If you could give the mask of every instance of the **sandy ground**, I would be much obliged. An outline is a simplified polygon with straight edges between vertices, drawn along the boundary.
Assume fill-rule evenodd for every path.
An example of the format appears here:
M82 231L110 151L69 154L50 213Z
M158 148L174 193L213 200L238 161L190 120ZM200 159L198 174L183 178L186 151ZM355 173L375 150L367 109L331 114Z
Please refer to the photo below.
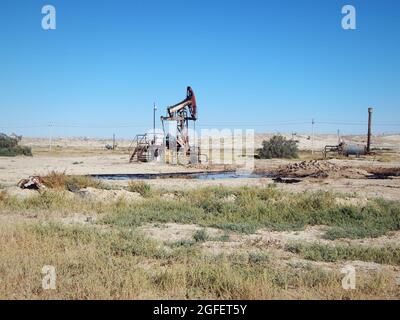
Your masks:
M15 185L21 179L33 175L44 175L52 171L64 172L70 175L110 174L123 174L150 173L196 171L196 169L190 169L183 166L174 166L164 165L157 163L129 163L129 157L126 153L125 155L108 153L110 154L91 156L45 155L39 154L32 157L25 157L21 156L15 157L0 157L0 183L4 185Z
M21 156L12 158L0 157L0 187L14 187L20 179L33 175L44 175L52 171L64 172L71 175L161 173L188 172L211 170L222 170L224 166L206 166L190 167L169 165L158 163L129 163L129 147L131 143L130 139L117 139L118 147L116 151L105 150L104 145L113 143L111 139L91 139L83 137L71 138L53 138L51 152L49 148L49 138L30 138L24 137L20 144L32 147L34 156L29 158ZM307 190L328 190L345 193L352 197L368 198L375 197L381 197L394 200L400 200L400 178L382 179L367 179L363 177L347 177L339 175L322 179L312 178L303 178L300 183L289 184L277 183L278 187L282 189L297 192L303 192ZM390 168L400 168L400 135L381 135L372 137L373 147L381 149L390 148L392 152L356 159L333 159L328 161L340 168L350 167L356 169L385 167ZM147 180L153 187L174 190L218 185L229 186L264 186L274 182L269 178L252 178L250 179L227 179L209 180L167 179ZM255 160L255 171L267 172L275 170L282 166L299 160ZM316 135L314 140L315 158L321 157L321 151L325 145L338 143L338 138L335 134ZM292 138L298 141L300 150L310 150L312 142L308 134L300 134L294 135L282 134L288 138ZM366 135L353 135L340 137L348 143L360 143L365 144ZM274 134L256 134L255 139L256 146L261 146L262 141L269 138ZM119 186L125 186L129 181L109 181L109 183ZM305 156L310 159L310 152Z
M23 143L33 145L34 157L19 156L14 158L0 157L0 188L6 188L10 193L29 197L37 191L21 190L15 186L20 179L33 175L44 175L52 171L57 171L77 175L191 172L209 170L222 170L221 166L205 166L190 167L169 165L157 163L129 163L129 153L124 149L113 152L104 150L103 145L110 141L100 140L92 141L84 139L69 140L63 139L53 141L59 146L48 152L45 139L25 139ZM200 244L205 252L209 254L236 252L248 253L267 252L279 266L301 266L305 268L309 265L313 265L331 270L340 270L346 262L340 261L335 263L317 262L302 259L298 256L285 250L285 245L291 242L370 246L385 246L389 245L400 246L400 232L394 232L378 238L353 240L345 239L331 241L324 238L327 226L313 226L301 231L280 232L268 230L259 230L253 234L237 234L230 231L226 240L217 239L227 235L225 231L206 227L208 239ZM390 177L390 179L367 179L367 169L392 168L400 168L399 152L385 161L378 161L379 157L373 156L357 159L331 159L328 164L338 169L327 177L302 177L298 183L275 183L279 189L299 193L322 190L345 194L345 198L337 198L342 201L357 205L361 205L371 198L380 197L391 200L400 200L400 177ZM172 190L166 196L171 195L173 201L173 191L209 186L267 186L276 182L271 178L248 178L244 179L225 179L207 180L185 179L167 179L145 180L154 188ZM169 246L173 242L193 240L193 235L202 228L196 225L187 225L171 223L163 224L147 224L139 228L148 236ZM351 261L352 265L365 272L384 272L392 275L400 281L400 268L396 266L383 265L371 262ZM141 196L124 190L92 190L88 188L84 193L89 199L93 195L100 199L127 197L133 201L140 201ZM271 172L302 160L275 160L256 160L254 170L258 172ZM59 218L65 224L92 224L98 217L96 213L78 213L68 216ZM1 214L0 223L38 220L47 218L35 215ZM400 146L400 136L385 136L380 138L379 148L394 147ZM338 138L333 135L317 141L318 146L336 142ZM116 187L127 186L128 180L123 181L106 181ZM309 140L305 136L301 140L301 148L309 148ZM129 146L129 141L121 142ZM345 171L352 173L344 176Z
M190 167L169 165L157 163L128 163L129 154L109 154L82 156L84 155L53 155L39 154L32 157L0 157L0 185L7 187L15 186L19 180L32 175L44 175L52 171L64 172L76 175L109 174L165 173L182 172L192 172L210 169L210 167ZM278 183L278 188L295 192L303 192L307 190L328 190L345 193L352 197L357 196L363 198L381 197L392 200L400 200L400 177L395 177L388 179L378 179L330 177L324 179L308 178L301 179L301 182L290 184ZM265 186L274 182L269 178L244 178L242 179L226 179L206 180L184 179L165 179L147 180L153 187L174 190L178 190L208 186ZM329 161L340 167L362 168L367 167L373 168L386 167L400 167L400 162L381 163L372 159L334 160ZM275 170L285 164L296 162L296 160L255 160L255 171L268 171ZM129 181L109 181L109 183L118 186L126 186ZM221 167L211 167L211 169L221 169Z
M113 143L112 139L98 139L83 137L68 138L62 137L56 137L52 139L52 149L63 148L100 149L104 149L105 145ZM390 135L374 135L372 141L372 147L381 148L388 148L400 151L400 134L394 134ZM325 145L334 145L338 144L338 136L334 134L315 134L314 139L314 149L322 151ZM288 139L293 139L298 141L299 150L311 150L312 146L311 134L299 134L293 135L291 134L279 133ZM50 142L49 138L34 138L24 137L20 143L27 146L48 148ZM339 137L344 141L351 144L366 144L366 135L348 135ZM274 134L263 134L255 134L255 146L260 147L263 140L269 140ZM116 142L119 148L127 148L132 144L132 139L117 139ZM198 139L198 140L204 144L204 139Z
M316 191L320 190L337 192L347 194L350 198L357 197L368 199L376 197L381 197L390 200L400 200L400 178L396 178L391 180L332 179L327 178L323 180L305 179L299 183L289 184L278 183L277 187L281 190L301 193L307 191ZM195 188L209 186L227 186L231 187L244 186L255 186L264 187L275 182L269 178L256 179L250 178L248 179L232 179L210 180L197 180L177 179L169 180L165 179L159 180L148 180L152 186L170 190L184 190L190 188Z
M166 245L170 245L176 242L189 241L193 240L194 234L200 230L204 230L208 237L201 245L204 252L216 255L224 253L240 253L245 254L267 252L274 257L274 261L279 265L288 265L302 267L311 265L328 270L339 270L345 265L341 261L334 263L330 262L312 261L300 258L296 255L285 250L286 244L295 243L324 244L333 246L338 245L354 245L364 247L384 247L388 245L398 246L400 242L400 232L393 232L389 235L380 237L373 239L359 239L353 240L347 239L329 240L322 238L327 228L326 226L310 226L302 231L285 231L281 232L262 229L253 234L248 235L231 233L227 234L220 230L212 228L201 228L200 226L171 223L165 224L149 224L138 228L151 238L160 241ZM400 267L378 264L378 263L358 261L351 261L352 265L359 271L371 273L379 272L383 272L394 275L394 278L400 281ZM228 237L222 242L218 238L224 235Z

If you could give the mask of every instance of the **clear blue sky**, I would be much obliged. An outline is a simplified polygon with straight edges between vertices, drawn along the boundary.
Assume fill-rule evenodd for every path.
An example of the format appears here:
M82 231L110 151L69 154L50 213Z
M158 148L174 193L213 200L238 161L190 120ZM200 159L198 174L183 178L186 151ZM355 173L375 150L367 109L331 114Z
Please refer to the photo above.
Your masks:
M53 129L55 135L108 137L114 132L119 136L129 137L152 127L152 102L158 105L157 118L165 112L165 106L173 104L185 97L186 86L191 85L196 93L199 107L198 127L206 126L254 128L258 131L308 132L312 117L317 121L316 131L353 133L366 132L365 126L357 123L366 121L368 105L374 107L375 132L400 132L400 0L283 0L278 1L258 0L152 0L92 0L0 0L0 131L15 132L31 136L46 136L50 130L44 126L50 123L60 126ZM57 30L44 31L41 27L41 7L46 4L55 5L57 12ZM357 12L357 30L342 30L341 25L341 7L346 4L355 5Z

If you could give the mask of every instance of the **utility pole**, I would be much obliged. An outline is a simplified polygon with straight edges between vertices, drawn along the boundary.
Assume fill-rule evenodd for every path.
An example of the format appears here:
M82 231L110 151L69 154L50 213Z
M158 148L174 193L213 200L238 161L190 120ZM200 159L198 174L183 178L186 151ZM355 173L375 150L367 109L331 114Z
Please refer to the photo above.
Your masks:
M53 132L52 128L52 124L50 122L49 127L49 135L50 133L49 140L49 150L51 153L52 149L52 130Z
M367 146L367 153L370 153L371 140L372 126L372 116L373 108L369 107L371 108L368 108L368 129Z
M341 141L340 140L340 129L337 130L338 143L339 145Z
M312 157L314 154L314 126L315 122L313 117L312 122Z
M155 134L155 117L157 109L155 102L153 104L153 143L154 145L156 141Z

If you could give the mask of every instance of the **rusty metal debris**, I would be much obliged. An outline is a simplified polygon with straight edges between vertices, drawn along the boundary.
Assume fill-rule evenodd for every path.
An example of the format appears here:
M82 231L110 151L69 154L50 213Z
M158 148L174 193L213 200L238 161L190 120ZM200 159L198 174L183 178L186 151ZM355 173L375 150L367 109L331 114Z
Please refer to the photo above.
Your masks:
M31 189L38 190L46 188L42 182L42 181L41 177L37 176L31 176L27 179L23 179L18 182L17 186L21 188L22 189Z

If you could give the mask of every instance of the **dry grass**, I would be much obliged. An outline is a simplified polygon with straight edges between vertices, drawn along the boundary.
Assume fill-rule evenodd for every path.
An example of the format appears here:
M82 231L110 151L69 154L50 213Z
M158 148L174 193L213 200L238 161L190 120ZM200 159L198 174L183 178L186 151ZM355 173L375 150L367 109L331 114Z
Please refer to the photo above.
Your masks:
M6 191L4 190L0 190L0 201L3 201L1 202L5 201L8 195Z
M229 255L209 256L202 254L197 247L181 247L167 252L153 241L147 239L141 234L134 231L110 231L106 232L86 227L68 227L55 224L0 226L0 299L179 299L282 299L286 298L297 299L328 299L399 298L399 293L393 279L382 274L372 277L364 274L358 278L357 289L353 291L346 291L341 288L341 275L337 272L327 272L317 268L306 268L278 267L267 259L250 258L245 255ZM43 276L41 270L44 265L52 265L56 268L57 278L57 290L43 290L41 286Z
M107 150L103 147L81 146L81 147L53 145L51 152L48 146L35 146L35 144L32 148L32 153L36 156L41 156L64 157L79 156L77 157L99 156L106 156L111 154L115 155L119 155L126 156L129 152L128 147L119 147L115 150Z
M142 181L138 181L131 180L128 184L128 191L132 192L136 192L140 194L144 197L148 197L151 196L151 186L147 183Z
M335 200L338 195L319 192L293 196L273 188L207 188L176 194L176 201L163 200L159 193L150 191L148 198L139 202L116 201L104 203L85 199L64 190L69 177L55 173L50 180L55 187L35 196L24 199L0 194L0 215L38 215L36 222L24 225L5 219L0 226L0 299L205 299L369 299L400 298L398 288L391 274L361 273L357 275L357 290L347 292L341 288L341 266L330 262L334 271L326 271L314 264L299 266L282 263L267 246L259 252L250 252L235 254L211 255L201 248L206 241L225 241L211 238L203 228L197 231L189 242L174 245L162 244L148 238L138 231L137 227L147 223L194 223L204 227L213 226L231 232L245 232L250 233L259 228L267 227L277 230L297 230L309 225L322 224L334 226L340 229L340 236L364 237L373 232L380 234L390 230L397 230L399 225L399 203L380 200L371 201L362 208L338 205ZM390 251L391 257L375 250L345 251L322 247L303 247L291 249L292 255L309 259L330 261L356 259L398 264L398 251ZM60 217L68 216L72 217L77 213L90 213L99 216L96 222L70 226L49 221L60 221ZM42 290L41 285L42 275L41 270L44 265L56 266L57 278L57 290Z
M65 174L65 172L59 172L53 171L46 175L47 176L42 176L41 179L42 182L46 187L54 189L60 189L71 190L89 187L98 188L103 188L104 186L102 182L87 176L70 176Z
M400 229L400 207L399 202L387 201L381 199L371 200L361 206L337 203L336 199L339 195L323 192L312 192L294 195L289 193L282 192L273 187L263 188L252 188L248 187L234 188L213 187L182 192L176 195L176 201L169 201L162 198L160 194L148 189L145 184L143 190L135 188L135 192L139 191L146 195L146 199L142 201L110 201L103 203L93 200L89 200L62 189L50 189L36 196L23 199L12 197L6 197L0 204L0 212L6 212L31 213L33 209L36 213L47 212L51 214L82 212L92 212L103 215L100 221L104 225L133 228L151 222L169 223L195 224L205 227L213 227L228 231L244 233L253 233L260 228L267 228L278 231L287 230L301 230L310 225L325 225L331 227L324 236L329 239L377 237ZM232 196L235 201L225 201ZM80 186L87 185L85 180Z

